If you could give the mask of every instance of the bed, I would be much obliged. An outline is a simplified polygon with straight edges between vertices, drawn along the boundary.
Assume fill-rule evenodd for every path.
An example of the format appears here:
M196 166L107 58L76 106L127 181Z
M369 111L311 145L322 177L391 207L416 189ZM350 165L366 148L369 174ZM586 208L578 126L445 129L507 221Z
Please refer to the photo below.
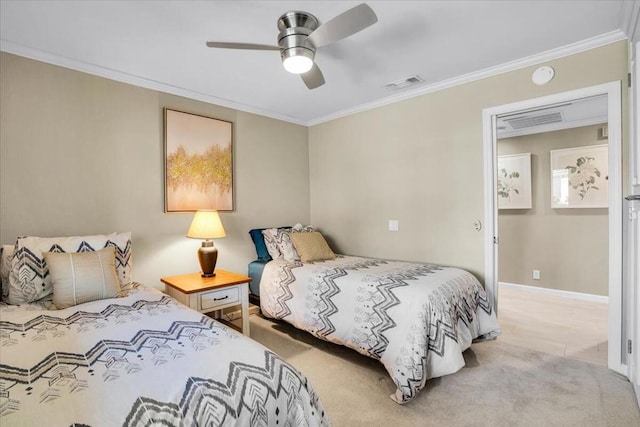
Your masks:
M78 425L108 426L112 425L229 426L321 426L330 424L321 402L306 377L274 353L236 331L179 303L156 289L132 282L119 287L117 297L97 299L58 309L59 298L16 304L0 303L0 424L4 426L41 425L61 426ZM7 281L6 257L3 253L3 284ZM130 260L125 247L119 268ZM40 276L54 276L51 269Z
M496 337L500 331L493 309L481 284L471 273L462 269L444 266L331 254L312 260L304 256L297 260L280 253L264 263L260 273L259 292L261 311L264 316L282 320L321 339L349 347L367 356L381 361L398 388L390 398L401 404L411 401L425 385L428 379L455 373L464 366L463 353L475 339L488 339ZM303 234L289 230L290 236L299 239ZM294 249L302 249L293 242ZM284 235L287 230L275 232ZM287 238L279 237L281 242Z

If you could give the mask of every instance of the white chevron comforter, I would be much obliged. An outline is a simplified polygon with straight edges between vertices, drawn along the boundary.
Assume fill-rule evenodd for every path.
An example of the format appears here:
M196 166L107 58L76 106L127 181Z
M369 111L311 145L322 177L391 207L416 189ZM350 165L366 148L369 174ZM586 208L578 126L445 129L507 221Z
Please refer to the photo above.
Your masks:
M49 311L36 304L16 306L0 304L0 426L61 426L80 425L105 426L320 426L329 424L322 405L305 377L276 355L254 341L212 319L188 308L154 289L133 285L127 297L96 301L57 311Z
M260 296L261 308L264 315L283 320L322 339L350 347L363 354L381 361L396 384L398 390L390 397L400 404L412 400L428 379L454 373L464 366L463 351L467 349L475 338L496 336L500 333L495 314L482 286L472 274L458 268L346 256L340 256L333 260L311 263L292 262L279 258L268 263L265 267L260 284Z

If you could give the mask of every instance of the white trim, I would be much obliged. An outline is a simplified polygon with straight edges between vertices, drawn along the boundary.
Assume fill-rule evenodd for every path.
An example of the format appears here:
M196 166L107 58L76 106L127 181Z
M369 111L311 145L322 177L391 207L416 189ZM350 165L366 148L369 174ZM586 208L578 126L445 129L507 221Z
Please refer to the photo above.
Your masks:
M512 71L540 63L564 57L620 41L628 38L623 31L616 30L523 58L459 76L432 84L420 86L414 90L406 91L372 102L364 104L306 121L294 118L286 115L278 114L253 106L171 85L97 65L61 56L24 46L4 39L0 39L0 51L6 52L121 82L141 87L205 102L305 126L312 126L357 113L369 110L404 100Z
M496 203L495 172L493 168L493 160L496 155L496 141L494 133L496 116L503 114L516 112L598 95L606 94L608 98L609 160L609 250L609 329L608 368L625 376L629 375L625 354L626 334L623 339L623 329L624 323L622 297L623 288L622 275L622 174L622 144L621 81L612 82L528 100L483 109L483 145L485 164L485 269L487 292L494 295L494 303L497 303L497 262L496 247L493 243L493 236L498 236Z
M361 112L369 110L404 100L490 77L549 61L568 56L623 40L627 38L620 29L607 33L537 54L452 78L393 95L385 98L340 111L308 121L308 126L312 126Z
M497 250L498 246L493 239L498 237L495 233L497 229L497 171L497 153L496 143L497 139L495 133L497 122L496 115L485 109L483 113L484 166L484 220L485 224L484 231L485 245L484 249L485 257L485 289L488 295L489 301L493 301L494 312L498 313L499 304L498 297L499 288L495 285L497 279L497 267L498 255Z
M277 114L267 110L199 92L149 79L109 68L73 59L26 47L0 38L0 51L6 52L85 73L140 87L183 97L263 116L300 125L307 126L307 122L285 115Z
M637 57L640 55L640 40L634 45L630 43L630 52L635 52L635 58L630 62L632 78L632 85L629 89L630 109L630 118L629 116L631 139L632 142L629 155L630 159L630 170L631 188L632 194L637 194L640 186L640 58Z
M622 172L623 167L622 160L622 115L621 106L622 102L620 81L616 84L612 84L608 91L608 100L609 168L609 297L611 302L609 312L609 347L608 355L610 368L628 377L626 350L626 337L623 337L623 327L624 323L622 294L623 290L622 263L623 259L622 246L622 215L623 204L622 185L623 181ZM619 345L618 350L613 347ZM615 174L618 178L612 179Z
M608 304L609 300L608 296L604 296L556 289L531 286L527 285L504 282L499 282L499 286L504 288L521 291L535 293L545 294L574 299L587 301Z
M627 306L630 313L627 324L628 334L633 339L633 349L631 357L629 357L630 375L639 408L640 406L640 352L639 348L640 342L640 220L638 216L638 207L636 206L634 219L632 210L628 213L630 221L627 225L627 261L626 265L628 277L628 292L625 298L629 300ZM639 62L640 48L640 40L630 47L634 54L634 59L630 64L633 77L633 85L629 88L630 110L629 127L631 144L629 164L630 170L630 190L631 194L640 194L638 186L638 173L640 169L640 70ZM633 201L628 206L633 207Z

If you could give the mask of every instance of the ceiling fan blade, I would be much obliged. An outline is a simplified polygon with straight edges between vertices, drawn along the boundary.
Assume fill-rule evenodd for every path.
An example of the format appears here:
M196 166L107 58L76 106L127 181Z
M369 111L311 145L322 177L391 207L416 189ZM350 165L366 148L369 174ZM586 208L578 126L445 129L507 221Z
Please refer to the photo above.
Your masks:
M308 40L312 42L314 46L318 47L327 45L350 36L364 29L377 22L377 15L367 4L363 3L338 15L329 21L321 25L308 36Z
M310 71L305 73L301 74L301 77L308 89L314 89L320 86L324 85L325 81L322 73L318 66L314 63Z
M275 46L259 44L245 43L223 42L215 42L209 41L205 44L211 48L239 49L260 50L280 50L280 46Z

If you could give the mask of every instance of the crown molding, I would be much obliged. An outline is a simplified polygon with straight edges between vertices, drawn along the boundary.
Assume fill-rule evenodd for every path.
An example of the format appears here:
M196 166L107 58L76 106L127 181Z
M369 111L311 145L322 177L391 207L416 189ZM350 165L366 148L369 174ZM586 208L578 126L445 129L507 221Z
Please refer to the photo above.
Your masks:
M183 97L267 117L300 125L308 126L308 122L285 115L277 114L267 110L199 92L149 79L97 65L49 53L36 49L26 47L4 39L0 39L0 51L36 60L54 65L140 87Z
M380 107L408 99L446 89L501 74L513 71L534 65L568 56L623 40L628 37L622 31L616 30L607 33L557 48L516 60L428 85L424 85L414 89L386 97L376 101L347 109L309 121L307 126L313 126L333 120Z
M627 35L620 29L527 57L456 77L392 95L378 100L307 121L276 113L249 105L168 84L112 69L31 48L0 38L0 51L6 52L70 69L145 88L259 115L308 127L419 96L523 68L540 63L564 57L627 39ZM633 25L637 28L639 24L637 16L627 20L627 26ZM640 1L635 1L630 3L634 10L640 9ZM636 37L640 36L640 30L635 30Z

